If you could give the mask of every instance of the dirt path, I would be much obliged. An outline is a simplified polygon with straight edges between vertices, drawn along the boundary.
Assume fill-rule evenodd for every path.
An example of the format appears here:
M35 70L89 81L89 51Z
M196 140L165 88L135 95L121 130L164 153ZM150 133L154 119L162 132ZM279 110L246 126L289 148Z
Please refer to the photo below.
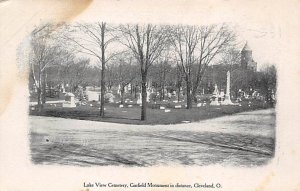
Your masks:
M169 164L194 165L201 165L216 164L246 166L266 164L274 155L275 139L275 109L269 109L242 113L203 121L196 123L172 125L143 126L135 125L126 125L109 123L45 117L30 116L30 120L31 128L30 132L32 161L37 164L56 164L90 166L91 165L113 165L146 166Z

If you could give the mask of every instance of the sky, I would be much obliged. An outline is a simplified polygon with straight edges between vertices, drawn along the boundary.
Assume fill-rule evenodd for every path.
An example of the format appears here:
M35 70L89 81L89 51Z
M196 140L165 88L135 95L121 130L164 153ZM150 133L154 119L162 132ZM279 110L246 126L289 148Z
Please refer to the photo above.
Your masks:
M281 32L280 28L270 24L268 25L260 26L256 25L248 26L249 27L235 26L238 37L237 41L240 42L238 46L241 50L245 44L247 42L252 52L253 59L257 62L259 68L264 64L274 64L276 65L277 60L280 55L280 49L281 51L282 47L280 44Z
M241 51L247 41L249 48L252 49L252 54L253 58L257 63L258 69L260 69L262 65L267 64L276 64L278 57L282 48L280 45L281 32L280 27L273 24L267 23L260 24L256 23L249 23L245 24L245 23L240 24L232 23L227 23L232 30L236 32L237 38L237 48ZM117 45L118 46L112 45L114 50L120 48L120 44L118 42ZM91 61L93 62L96 60L91 57Z
M233 26L238 36L239 47L241 50L247 41L253 52L253 59L258 63L258 68L265 63L275 64L279 62L284 63L288 54L285 50L290 44L292 37L289 35L291 31L286 29L291 29L290 25L298 22L297 18L287 17L283 16L297 12L297 7L289 5L283 1L270 0L260 1L243 1L237 0L215 1L204 1L199 0L191 1L181 0L171 3L167 0L163 0L143 1L121 0L123 1L112 1L102 6L96 3L89 6L87 10L81 14L77 16L74 22L86 21L90 22L99 21L104 21L115 24L126 23L145 23L168 24L175 24L204 25L226 23ZM295 36L298 34L292 34Z

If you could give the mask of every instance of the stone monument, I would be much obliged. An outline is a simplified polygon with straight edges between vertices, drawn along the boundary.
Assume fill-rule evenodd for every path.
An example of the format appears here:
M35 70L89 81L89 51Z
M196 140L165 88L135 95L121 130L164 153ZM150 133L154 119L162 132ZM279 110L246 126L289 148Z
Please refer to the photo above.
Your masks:
M117 94L120 95L121 98L121 87L120 83L117 90Z
M142 104L142 96L140 92L137 102L137 104Z
M75 100L75 95L72 93L66 93L65 96L65 101L63 103L63 107L73 108L76 107Z
M100 101L100 92L94 91L86 91L86 93L85 93L87 96L87 100L90 101Z
M230 73L228 70L227 75L227 81L226 92L224 102L223 100L222 105L234 105L231 100L230 97Z
M65 93L65 89L64 84L61 84L61 92L64 93Z
M218 89L217 84L215 84L215 88L213 93L212 100L210 104L211 105L220 105L220 103L218 101L219 96L219 92Z
M147 89L147 94L146 101L149 102L150 102L150 93L151 95L150 89Z

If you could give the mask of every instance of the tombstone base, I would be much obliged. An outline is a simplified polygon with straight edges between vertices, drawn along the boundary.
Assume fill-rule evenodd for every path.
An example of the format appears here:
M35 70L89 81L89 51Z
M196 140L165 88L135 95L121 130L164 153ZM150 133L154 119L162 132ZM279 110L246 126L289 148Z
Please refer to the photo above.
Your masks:
M74 103L66 102L62 104L62 107L68 108L72 108L76 107L76 104Z
M236 105L233 103L232 102L230 99L225 99L222 103L222 105Z
M215 100L211 102L210 105L217 106L221 105L220 104L217 100Z
M235 104L231 102L233 101L231 101L229 96L226 95L224 101L220 104L225 105L233 105Z

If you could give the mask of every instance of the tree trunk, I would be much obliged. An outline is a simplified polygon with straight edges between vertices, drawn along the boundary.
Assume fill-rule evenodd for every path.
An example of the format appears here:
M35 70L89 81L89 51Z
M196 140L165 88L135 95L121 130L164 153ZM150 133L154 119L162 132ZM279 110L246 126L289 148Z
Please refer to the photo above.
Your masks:
M161 87L160 92L160 101L164 100L163 99L163 94L164 94L162 85L159 87Z
M192 90L192 94L191 97L194 102L197 103L197 101L196 94L198 89L196 86L195 89Z
M165 100L165 85L163 80L162 89L162 99Z
M104 105L105 101L104 97L105 93L105 51L104 36L105 28L105 24L102 24L101 31L101 62L102 66L101 75L101 89L100 98L101 96L100 105L100 116L103 117L104 117Z
M186 79L186 87L187 85L186 89L187 101L187 109L191 109L192 107L192 96L190 90L191 92L191 84L189 79L187 77Z
M126 87L122 86L120 91L121 93L121 104L124 104L124 96L125 88Z
M42 90L41 94L42 104L45 104L46 102L46 74L44 70L42 73L42 79L41 77L42 81Z
M136 100L137 96L137 86L135 84L134 89L134 97Z
M180 86L178 86L177 99L178 103L180 100Z
M134 88L132 84L130 84L131 86L130 93L132 99L133 95Z
M146 114L147 104L146 100L147 96L146 86L147 76L147 72L142 72L142 100L141 115L141 120L144 121L146 120Z
M41 84L42 84L41 79L42 81L41 72L41 67L39 63L39 67L38 80L39 78L38 84L38 88L37 86L38 93L37 91L38 95L38 111L41 112L43 107L42 108L42 104L41 95L42 97L41 93L42 95Z
M42 107L41 94L41 89L39 88L37 88L37 90L38 96L37 94L38 98L37 96L38 102L38 112L41 112L42 111Z

